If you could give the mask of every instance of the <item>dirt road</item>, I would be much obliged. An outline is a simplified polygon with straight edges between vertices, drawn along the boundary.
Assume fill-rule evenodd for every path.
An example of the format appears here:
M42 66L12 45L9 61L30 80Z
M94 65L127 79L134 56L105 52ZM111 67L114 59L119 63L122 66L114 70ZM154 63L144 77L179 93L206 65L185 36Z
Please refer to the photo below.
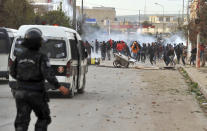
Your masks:
M53 122L49 127L49 131L207 131L207 119L194 98L187 90L187 85L178 71L164 70L147 70L125 69L120 69L90 66L89 68L89 72L87 76L87 80L86 93L83 95L78 95L71 99L67 99L53 96L50 103L51 113ZM5 106L0 106L0 114L4 113L4 120L1 116L0 122L5 124L0 126L0 131L14 131L12 122L15 116L15 107L14 102L10 95L6 96L5 92L9 92L8 86L2 85L1 86L4 90L0 92L0 96L4 96L4 98L0 97L0 103ZM30 131L33 131L35 121L33 113L32 116L32 121L30 125ZM8 107L10 112L11 113L5 111Z

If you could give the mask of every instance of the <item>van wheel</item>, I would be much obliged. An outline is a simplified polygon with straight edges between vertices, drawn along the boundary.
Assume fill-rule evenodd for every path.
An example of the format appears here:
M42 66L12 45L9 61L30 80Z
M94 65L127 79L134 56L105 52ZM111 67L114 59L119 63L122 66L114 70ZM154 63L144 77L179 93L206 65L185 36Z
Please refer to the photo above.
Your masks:
M73 79L72 86L69 93L69 98L73 98L75 94L74 87L75 89L75 76Z
M81 94L83 94L85 91L86 78L85 74L84 73L83 82L83 87L82 85L81 89L78 89L78 93Z

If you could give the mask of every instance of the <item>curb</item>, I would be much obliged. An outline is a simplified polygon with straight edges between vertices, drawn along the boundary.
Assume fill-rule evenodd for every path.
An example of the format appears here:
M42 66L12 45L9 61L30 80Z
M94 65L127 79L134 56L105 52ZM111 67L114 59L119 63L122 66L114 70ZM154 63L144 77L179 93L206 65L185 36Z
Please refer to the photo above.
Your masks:
M185 70L189 76L192 81L198 83L198 87L199 87L201 92L207 100L207 88L206 90L205 85L202 84L194 79L193 74L189 72L184 68L182 67L180 67L184 69L182 70Z

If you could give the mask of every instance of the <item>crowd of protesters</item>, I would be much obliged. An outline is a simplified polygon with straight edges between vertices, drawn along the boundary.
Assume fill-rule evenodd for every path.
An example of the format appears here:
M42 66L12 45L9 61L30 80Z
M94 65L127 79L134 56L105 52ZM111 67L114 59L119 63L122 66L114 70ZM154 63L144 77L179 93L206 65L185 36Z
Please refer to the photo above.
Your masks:
M111 60L112 53L120 53L127 56L131 57L137 61L138 62L145 62L148 58L152 65L156 64L156 62L160 62L161 60L165 60L164 61L167 66L170 65L175 65L176 63L180 64L182 60L182 65L186 65L187 52L187 48L183 43L169 44L171 43L167 44L164 45L156 42L148 43L140 43L137 41L133 41L129 43L127 43L123 41L114 41L110 39L111 40L105 41L101 41L101 42L97 40L89 42L88 41L84 42L90 58L92 52L97 53L98 55L99 51L101 55L101 59L104 61L107 57L109 61L110 60ZM193 48L191 52L190 64L196 65L195 64L197 50L197 48ZM203 57L205 47L201 44L201 60Z

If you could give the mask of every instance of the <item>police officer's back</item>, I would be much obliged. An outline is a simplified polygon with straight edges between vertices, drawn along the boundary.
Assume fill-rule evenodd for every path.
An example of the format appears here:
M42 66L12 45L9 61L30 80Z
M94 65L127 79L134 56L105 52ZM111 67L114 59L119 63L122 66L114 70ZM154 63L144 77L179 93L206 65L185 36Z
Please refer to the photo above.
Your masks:
M50 116L50 112L48 104L49 99L47 98L45 86L44 85L45 79L51 84L55 86L55 88L59 89L63 94L68 94L69 90L62 86L60 86L57 80L50 67L49 61L47 56L39 52L41 46L42 38L42 32L37 29L29 29L26 34L24 41L22 44L26 49L21 54L17 55L15 60L10 69L11 76L17 80L17 84L18 86L14 94L15 100L16 102L17 114L15 122L15 131L27 131L30 120L30 116L32 109L38 118L35 127L35 131L47 131L47 126L50 124L51 120Z

